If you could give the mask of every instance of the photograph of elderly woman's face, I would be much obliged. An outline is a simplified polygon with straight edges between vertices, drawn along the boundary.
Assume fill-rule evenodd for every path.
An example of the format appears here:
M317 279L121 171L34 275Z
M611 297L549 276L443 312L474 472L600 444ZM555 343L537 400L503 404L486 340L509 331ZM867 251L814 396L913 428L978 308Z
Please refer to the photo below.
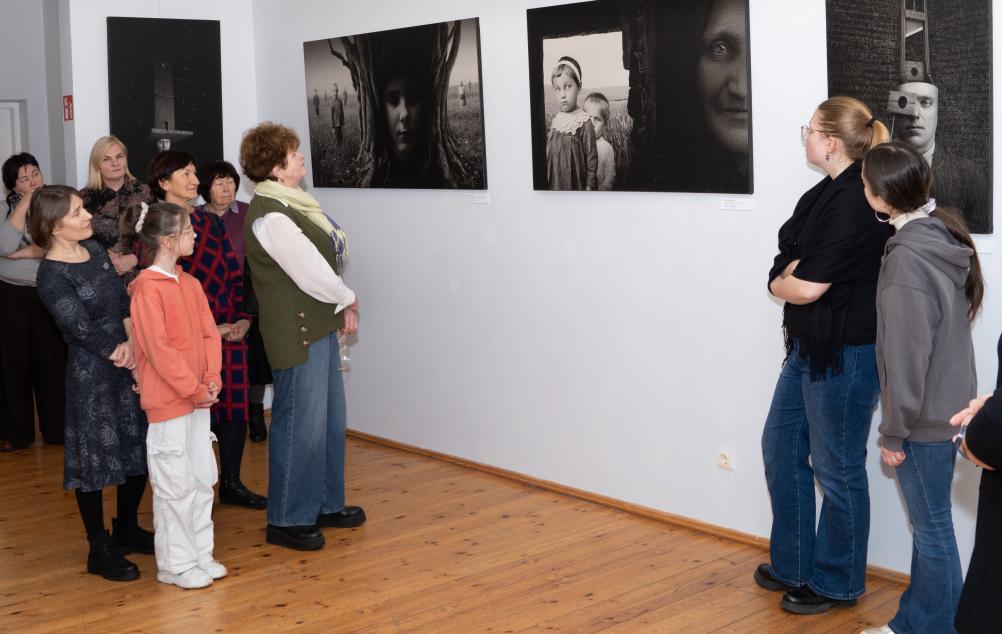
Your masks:
M534 181L535 189L752 193L752 174L748 0L600 0L527 10ZM577 114L579 110L589 117L590 126Z
M362 187L486 189L486 176L479 52L479 25L476 18L457 21L313 41L304 43L309 144L314 187Z

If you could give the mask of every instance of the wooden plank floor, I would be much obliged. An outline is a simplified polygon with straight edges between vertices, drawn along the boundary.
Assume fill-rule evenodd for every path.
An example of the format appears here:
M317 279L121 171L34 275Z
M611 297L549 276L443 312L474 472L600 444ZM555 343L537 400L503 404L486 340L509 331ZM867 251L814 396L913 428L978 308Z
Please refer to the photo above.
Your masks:
M230 576L203 590L184 591L156 582L153 556L131 555L143 573L139 581L118 584L85 573L86 545L73 496L61 489L62 456L60 447L33 447L0 457L0 632L270 632L274 631L471 633L476 632L814 632L845 633L886 622L894 613L902 586L871 577L867 594L854 609L813 617L789 616L778 607L779 595L761 590L752 581L753 568L766 557L760 549L514 483L501 478L356 439L348 439L349 502L364 505L370 521L356 530L326 530L327 546L321 551L300 554L264 543L264 513L230 507L215 508L216 556L230 568ZM243 479L256 490L265 491L267 447L248 443ZM139 517L144 527L152 526L148 493ZM113 516L114 494L106 496L106 518Z

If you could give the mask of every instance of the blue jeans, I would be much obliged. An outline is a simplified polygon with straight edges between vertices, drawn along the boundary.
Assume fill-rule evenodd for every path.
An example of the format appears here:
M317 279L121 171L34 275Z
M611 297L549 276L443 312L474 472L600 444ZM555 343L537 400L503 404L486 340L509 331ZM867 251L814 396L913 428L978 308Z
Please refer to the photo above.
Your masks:
M842 347L843 372L833 377L830 372L822 379L811 382L809 364L794 350L782 368L763 433L762 448L773 513L770 548L772 575L789 586L809 585L817 594L836 599L853 599L864 593L870 516L868 484L865 462L871 418L880 394L874 344ZM815 478L824 495L816 528Z
M274 396L269 434L269 452L268 523L279 526L314 525L319 514L341 511L345 505L344 457L345 453L346 405L338 342L335 333L310 344L308 362L285 370L274 370Z
M938 634L955 632L954 619L963 584L961 565L955 537L951 503L951 489L956 457L956 452L952 442L918 443L906 441L902 445L907 458L895 471L906 503L913 532L913 542L910 583L901 597L897 613L889 624L896 634Z

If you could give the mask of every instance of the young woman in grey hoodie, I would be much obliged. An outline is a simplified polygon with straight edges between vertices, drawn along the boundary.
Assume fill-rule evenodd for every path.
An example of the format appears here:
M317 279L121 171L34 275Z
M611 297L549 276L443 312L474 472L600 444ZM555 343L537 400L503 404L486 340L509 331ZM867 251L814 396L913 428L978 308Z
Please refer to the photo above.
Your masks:
M866 197L881 221L893 224L897 232L886 243L877 289L877 321L876 350L881 392L880 446L883 463L895 468L913 529L913 552L910 583L900 601L896 615L887 626L865 630L863 634L951 633L963 582L952 517L951 489L956 453L951 440L956 431L949 423L950 417L977 394L971 322L981 306L984 285L974 244L958 211L940 208L929 196L934 175L924 157L908 145L891 143L875 147L865 156L862 174Z

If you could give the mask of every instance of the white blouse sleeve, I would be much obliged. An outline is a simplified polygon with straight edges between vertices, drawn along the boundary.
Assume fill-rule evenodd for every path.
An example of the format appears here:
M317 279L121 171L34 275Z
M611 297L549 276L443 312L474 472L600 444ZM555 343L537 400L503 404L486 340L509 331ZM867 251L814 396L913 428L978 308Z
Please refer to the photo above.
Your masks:
M339 312L355 302L355 294L335 272L316 247L293 221L281 213L268 213L253 222L252 231L263 248L300 289L312 297L325 303L336 304L335 312Z

